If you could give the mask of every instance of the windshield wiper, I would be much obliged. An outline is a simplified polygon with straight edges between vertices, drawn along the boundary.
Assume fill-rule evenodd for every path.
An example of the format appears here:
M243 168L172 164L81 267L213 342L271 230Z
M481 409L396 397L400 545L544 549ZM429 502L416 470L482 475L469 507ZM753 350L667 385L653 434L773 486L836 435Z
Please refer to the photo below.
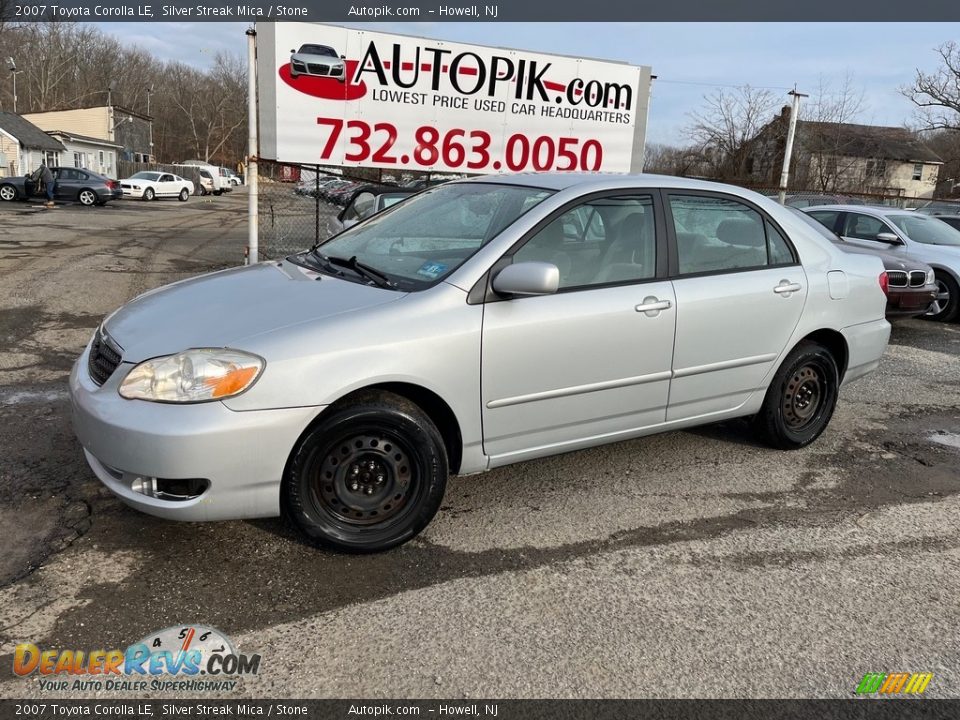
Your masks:
M314 254L329 264L348 268L380 287L391 289L396 289L396 284L389 280L387 276L379 270L357 260L355 255L348 259L336 256L329 256L325 255L314 249Z

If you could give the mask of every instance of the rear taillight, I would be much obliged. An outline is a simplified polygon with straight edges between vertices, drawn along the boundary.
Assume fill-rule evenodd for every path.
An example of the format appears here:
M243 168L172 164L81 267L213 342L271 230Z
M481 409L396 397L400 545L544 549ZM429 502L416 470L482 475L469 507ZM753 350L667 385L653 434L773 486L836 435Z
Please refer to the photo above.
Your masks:
M884 294L884 295L888 296L889 292L889 285L888 276L886 271L881 272L878 278L879 284Z
M114 180L107 180L107 187L110 189L114 189L118 186L118 182Z

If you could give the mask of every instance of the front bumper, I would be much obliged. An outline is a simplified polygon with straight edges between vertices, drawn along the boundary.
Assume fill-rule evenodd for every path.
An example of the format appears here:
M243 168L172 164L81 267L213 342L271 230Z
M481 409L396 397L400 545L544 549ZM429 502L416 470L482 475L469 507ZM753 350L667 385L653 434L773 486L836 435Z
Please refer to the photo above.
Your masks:
M891 318L898 318L914 317L925 313L936 298L937 290L935 284L922 287L912 288L890 288L888 292L888 300L886 308L886 317Z
M279 515L279 490L286 461L299 436L322 408L310 407L234 412L220 402L189 404L167 404L123 399L117 392L120 381L134 366L122 363L101 388L91 381L87 369L88 347L72 368L69 385L74 430L83 447L90 467L100 480L125 503L146 513L168 519L196 521L268 517ZM144 478L175 479L203 478L210 484L200 496L187 500L166 500L147 495L132 489Z

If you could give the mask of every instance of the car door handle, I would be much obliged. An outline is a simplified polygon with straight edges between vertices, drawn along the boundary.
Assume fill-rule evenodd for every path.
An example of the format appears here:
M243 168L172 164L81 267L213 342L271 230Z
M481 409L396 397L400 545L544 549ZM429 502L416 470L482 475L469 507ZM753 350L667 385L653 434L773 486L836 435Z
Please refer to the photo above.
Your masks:
M775 293L787 296L792 293L800 291L803 287L798 283L792 283L785 279L772 289Z
M642 303L635 306L635 311L645 313L651 317L657 315L660 311L668 309L673 306L671 300L660 300L653 296L644 298Z

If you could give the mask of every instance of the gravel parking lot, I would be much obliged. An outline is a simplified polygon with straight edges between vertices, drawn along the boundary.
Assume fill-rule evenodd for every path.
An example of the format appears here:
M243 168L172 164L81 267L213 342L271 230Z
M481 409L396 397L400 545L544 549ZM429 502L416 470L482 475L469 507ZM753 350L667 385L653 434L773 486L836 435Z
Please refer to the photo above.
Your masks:
M35 680L13 677L10 656L20 641L60 649L124 647L155 630L182 623L212 624L263 658L259 675L245 678L234 697L849 697L865 672L933 672L927 696L960 697L960 530L960 326L911 321L897 324L880 371L845 389L832 425L819 441L800 452L784 453L760 447L740 421L627 442L452 480L441 512L421 537L403 548L376 556L352 557L323 553L301 544L278 520L178 525L139 514L116 501L89 472L70 427L65 383L70 366L103 316L145 289L240 262L246 238L244 189L230 195L181 203L121 201L99 208L0 205L0 526L6 539L0 559L0 697L52 697Z

